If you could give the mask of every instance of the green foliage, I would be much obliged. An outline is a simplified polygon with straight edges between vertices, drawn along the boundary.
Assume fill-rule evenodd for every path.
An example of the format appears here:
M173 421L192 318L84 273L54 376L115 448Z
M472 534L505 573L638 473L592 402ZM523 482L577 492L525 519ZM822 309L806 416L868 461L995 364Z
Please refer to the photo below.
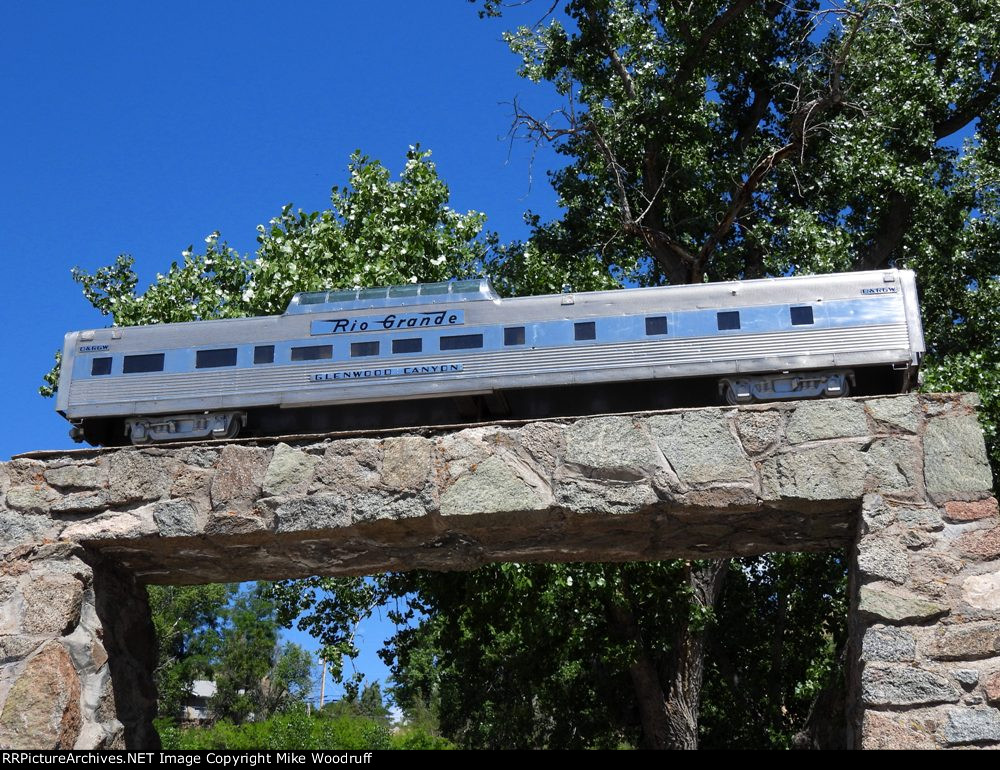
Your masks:
M310 714L300 706L290 711L261 721L237 725L225 720L208 727L179 728L169 720L159 718L155 724L160 736L163 749L168 751L211 749L248 750L373 750L384 749L419 750L446 750L455 748L451 742L419 726L405 726L397 730L390 729L387 721L364 716L349 710L328 710Z
M312 658L306 651L294 644L279 645L275 605L270 599L267 584L255 584L251 590L237 594L226 614L226 622L221 629L217 651L213 661L213 672L218 692L209 700L209 708L216 718L230 720L238 724L250 720L258 721L296 706L307 698L311 689Z
M816 691L840 674L832 654L845 639L845 569L840 555L790 554L734 562L718 610L699 614L689 600L682 562L548 565L498 564L462 574L413 572L386 575L363 581L318 578L279 584L276 591L301 599L299 626L328 639L352 639L351 630L376 607L397 607L388 614L398 627L380 652L393 671L392 697L413 724L426 724L429 735L438 731L469 748L613 748L643 744L631 667L639 654L649 658L660 672L670 670L677 630L684 621L712 629L715 640L707 665L706 689L711 693L702 724L707 747L784 747L803 725ZM733 730L731 723L747 712L758 716ZM366 609L350 603L363 594Z
M190 693L193 680L209 677L218 644L218 633L226 613L226 609L237 589L232 585L209 585L205 586L148 586L147 591L158 644L158 661L155 676L158 693L158 712L163 717L174 719L180 712L182 703Z
M759 558L739 560L731 569L717 607L719 633L714 635L705 659L706 671L700 725L703 748L789 749L792 736L801 729L817 696L826 688L842 688L844 673L838 664L838 653L845 648L847 632L846 567L843 554L770 554Z
M973 388L980 392L995 474L1000 476L1000 448L997 443L1000 317L1000 35L998 0L937 0L927 3L856 1L831 5L802 0L792 3L703 3L686 6L654 0L571 0L537 24L505 34L527 80L550 82L566 102L544 121L517 109L514 132L535 141L551 143L567 162L550 176L565 210L558 222L538 222L525 252L543 255L552 272L597 263L601 274L641 285L900 266L915 269L920 284L927 348L926 387L946 390ZM500 16L504 3L483 0L482 15Z
M221 721L207 728L190 728L180 729L158 725L164 750L230 749L235 750L301 749L350 750L374 750L395 748L391 734L385 725L355 716L341 716L334 718L307 715L305 709L299 708L289 713L274 716L266 720L241 724Z
M308 214L287 208L260 231L256 261L243 260L212 234L202 255L192 251L141 295L129 259L79 279L91 304L120 324L280 312L293 291L490 274L506 294L606 288L903 265L918 272L927 342L926 388L977 388L996 472L1000 470L1000 362L995 352L1000 333L1000 31L997 0L935 0L926 3L853 1L833 8L808 0L785 3L665 3L654 0L570 0L538 24L506 35L527 79L552 83L566 102L554 119L541 120L517 110L515 132L554 145L567 164L550 175L565 213L555 223L529 217L533 236L525 243L502 246L482 232L483 215L448 210L446 188L423 153L412 149L399 183L379 164L355 154L347 188L334 188L329 211ZM305 611L300 624L318 634L351 698L362 696L360 676L344 671L357 652L353 632L374 607L391 603L398 630L384 652L394 671L393 697L410 717L439 719L441 730L466 746L609 747L644 743L631 667L650 661L661 694L669 690L680 627L710 631L701 730L705 746L784 746L803 720L812 695L836 676L833 652L842 641L843 563L838 555L768 557L734 564L718 605L696 613L679 562L644 565L495 565L464 575L409 573L370 580L310 581L277 588L286 621ZM482 15L500 16L503 2L483 0ZM237 659L233 671L253 668Z
M168 722L177 719L196 679L214 680L219 688L210 705L215 716L239 722L252 716L257 720L296 707L309 697L312 681L312 656L295 644L278 645L278 625L275 606L269 601L264 583L247 592L239 593L236 585L216 585L171 587L149 586L148 593L158 646L158 664L155 674L158 692L158 713Z
M202 252L190 246L182 252L182 262L175 262L142 292L132 256L120 254L114 263L91 274L78 268L72 272L89 303L116 326L164 323L282 313L295 292L358 286L394 285L483 275L492 238L481 235L486 216L477 212L459 213L448 207L449 191L429 159L430 152L410 147L399 179L394 182L385 166L356 151L349 160L349 186L332 188L330 209L319 212L295 211L290 203L266 225L258 225L259 247L253 260L237 253L215 232L205 238ZM58 382L58 358L56 367L45 376L41 394L51 396Z

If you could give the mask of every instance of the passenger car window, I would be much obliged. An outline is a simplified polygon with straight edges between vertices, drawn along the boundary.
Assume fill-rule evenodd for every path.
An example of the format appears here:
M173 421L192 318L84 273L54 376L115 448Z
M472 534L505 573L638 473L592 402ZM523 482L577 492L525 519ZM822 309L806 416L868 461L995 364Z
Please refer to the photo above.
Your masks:
M164 368L164 353L156 353L153 354L126 355L124 358L123 369L123 373L141 373L162 371Z
M109 375L111 373L112 357L100 357L92 359L91 376Z
M359 342L351 343L351 348L350 352L352 357L378 356L379 352L379 341L368 341L366 342Z
M332 345L319 345L317 346L311 346L293 347L291 350L291 361L306 361L332 359Z
M235 366L237 362L237 348L227 348L223 349L202 350L196 351L196 368L200 369L205 368L210 368Z
M522 327L508 327L504 329L504 346L521 345L525 344L525 327L521 326Z
M254 350L254 364L269 364L274 362L274 355L275 345L263 345L261 346L256 346Z
M790 309L790 316L792 325L809 325L814 323L813 309L812 306L792 306Z
M576 341L592 340L596 339L596 322L578 322L574 324L574 333Z
M392 353L414 353L422 351L422 339L418 338L407 338L405 339L396 339L392 340Z
M668 333L667 316L657 316L655 317L647 317L645 320L645 331L647 336L660 335L664 335Z
M717 322L719 330L737 330L741 328L739 311L725 311L717 313Z
M483 347L483 334L470 334L466 335L444 336L440 338L440 350L451 350L475 348L479 348Z

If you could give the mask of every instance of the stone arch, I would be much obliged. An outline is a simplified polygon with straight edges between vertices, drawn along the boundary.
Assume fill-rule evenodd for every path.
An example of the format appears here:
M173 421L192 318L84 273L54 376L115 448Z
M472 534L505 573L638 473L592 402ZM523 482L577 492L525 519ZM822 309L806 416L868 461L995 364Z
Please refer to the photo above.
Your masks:
M467 569L497 561L651 560L849 547L852 555L850 743L859 748L1000 745L1000 523L974 397L951 394L820 401L592 417L254 442L32 453L0 465L0 558L0 746L44 748L153 747L152 629L142 583L198 583L411 569Z

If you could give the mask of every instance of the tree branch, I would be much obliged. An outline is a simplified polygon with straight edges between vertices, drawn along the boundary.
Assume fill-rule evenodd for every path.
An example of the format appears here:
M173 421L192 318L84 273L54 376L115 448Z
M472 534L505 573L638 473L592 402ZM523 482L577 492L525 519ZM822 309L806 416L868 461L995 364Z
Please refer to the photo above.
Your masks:
M960 130L977 117L995 100L1000 96L1000 61L994 67L991 77L981 92L960 107L956 108L948 117L935 124L934 129L935 140L939 141Z
M711 24L704 30L699 38L685 54L678 66L672 79L674 86L685 83L691 76L697 63L704 53L710 42L729 24L737 18L752 4L758 0L736 0L724 11L715 17Z

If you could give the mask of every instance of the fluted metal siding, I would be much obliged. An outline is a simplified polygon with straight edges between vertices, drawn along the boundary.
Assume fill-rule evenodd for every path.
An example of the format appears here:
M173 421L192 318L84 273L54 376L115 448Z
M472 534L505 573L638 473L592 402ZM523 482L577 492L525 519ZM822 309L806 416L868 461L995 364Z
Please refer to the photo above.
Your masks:
M449 382L459 391L464 380L495 377L495 388L513 388L532 384L539 374L584 371L592 374L604 370L608 381L621 380L623 371L634 369L652 369L655 376L696 376L719 372L718 362L733 362L731 371L737 372L740 360L802 357L803 368L829 366L837 354L872 353L875 362L894 363L910 344L905 323L856 328L838 328L680 339L646 340L617 344L588 344L562 348L471 353L465 352L408 357L405 363L396 358L365 361L363 365L319 361L289 366L269 366L260 368L117 377L74 381L70 390L68 416L72 416L75 406L119 404L128 405L137 402L156 402L166 410L176 400L225 397L228 406L238 406L240 395L317 392L317 402L372 400L380 398L380 391L409 382L435 381L442 395L449 393ZM463 373L431 374L326 382L309 382L309 375L320 372L353 371L394 366L417 366L438 363L463 363Z

